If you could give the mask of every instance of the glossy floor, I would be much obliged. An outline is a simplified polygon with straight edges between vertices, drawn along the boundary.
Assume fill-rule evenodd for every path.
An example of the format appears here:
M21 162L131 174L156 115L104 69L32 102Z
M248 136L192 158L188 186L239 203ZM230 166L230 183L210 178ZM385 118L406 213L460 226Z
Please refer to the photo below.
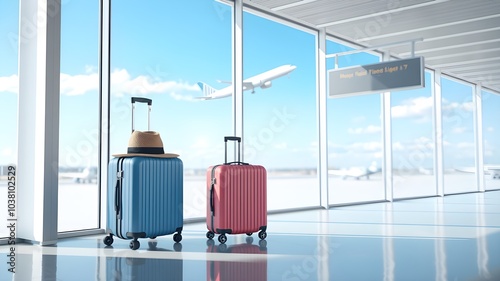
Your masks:
M172 235L151 240L141 239L141 248L135 251L129 249L129 241L116 239L112 247L106 247L102 241L103 235L61 239L56 246L16 245L15 258L15 275L8 271L8 246L0 246L1 264L0 280L230 280L451 280L500 280L500 190L490 192L447 196L443 198L430 198L332 208L328 210L316 210L272 215L268 217L268 235L264 242L256 236L236 235L228 236L228 241L223 245L216 241L207 242L205 237L206 229L204 224L186 224L183 233L183 240L177 244L173 242Z

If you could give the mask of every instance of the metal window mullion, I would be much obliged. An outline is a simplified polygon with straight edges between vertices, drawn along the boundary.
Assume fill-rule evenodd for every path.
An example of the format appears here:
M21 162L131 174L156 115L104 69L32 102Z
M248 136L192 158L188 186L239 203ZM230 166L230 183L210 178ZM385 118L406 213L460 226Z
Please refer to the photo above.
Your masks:
M435 70L434 74L433 89L432 93L434 100L433 114L434 134L434 147L435 145L434 154L434 173L436 181L436 195L440 196L444 196L444 188L443 147L443 133L442 110L442 105L441 70Z
M329 195L328 172L328 151L327 120L327 94L326 51L326 30L321 28L318 34L317 63L318 68L317 72L318 94L317 102L318 122L319 144L318 149L319 161L318 166L319 174L318 172L320 193L320 206L324 208L329 208Z
M385 195L385 200L392 202L393 200L393 182L392 159L392 131L391 108L391 92L385 92L381 94L381 103L382 121L383 147L384 163L382 163L383 167ZM390 61L390 54L384 52L383 61Z
M233 128L234 136L240 136L242 141L241 146L241 153L242 157L240 161L244 161L244 152L243 121L244 123L243 116L243 0L235 0L233 8L232 28L233 36L232 41L233 49L232 47L233 53L232 69L233 77ZM234 150L236 156L236 147L235 145Z
M481 192L485 191L484 166L484 156L483 137L482 114L482 87L480 83L475 85L473 99L475 107L474 108L474 130L476 147L475 156L476 165L477 183L477 190Z
M111 0L99 0L99 15L100 19L99 26L99 63L98 67L99 71L99 106L100 114L99 118L100 126L100 139L98 156L100 165L99 182L99 220L99 228L105 228L107 223L106 216L107 197L108 163L109 159L110 143L110 87L111 81L110 71L111 19Z

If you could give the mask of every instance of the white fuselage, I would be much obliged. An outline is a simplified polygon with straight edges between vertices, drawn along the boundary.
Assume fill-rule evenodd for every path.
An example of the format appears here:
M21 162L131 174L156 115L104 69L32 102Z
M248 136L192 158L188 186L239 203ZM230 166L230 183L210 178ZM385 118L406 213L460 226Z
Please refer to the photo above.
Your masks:
M243 83L243 91L250 90L254 91L255 88L269 88L271 85L271 81L275 79L286 75L296 69L296 66L292 65L283 65L267 71L244 80ZM214 99L227 97L233 95L233 86L231 85L229 86L215 91L209 95L205 96L204 99Z

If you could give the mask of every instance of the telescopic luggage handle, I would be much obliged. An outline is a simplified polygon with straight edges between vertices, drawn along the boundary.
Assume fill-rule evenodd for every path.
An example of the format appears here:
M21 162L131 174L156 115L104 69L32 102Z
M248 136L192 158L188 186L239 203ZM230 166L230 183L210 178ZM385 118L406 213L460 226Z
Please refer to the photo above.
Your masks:
M233 164L248 165L248 163L241 162L241 155L240 151L241 143L241 139L240 137L232 136L226 136L225 138L224 136L225 148L225 160L224 164ZM229 141L237 141L238 143L238 152L237 161L231 162L227 162L227 142Z
M134 127L135 129L134 122L134 114L135 104L136 102L143 103L147 103L148 105L148 130L150 130L150 115L152 104L152 100L147 98L137 97L133 97L131 98L132 108L132 132L134 132Z

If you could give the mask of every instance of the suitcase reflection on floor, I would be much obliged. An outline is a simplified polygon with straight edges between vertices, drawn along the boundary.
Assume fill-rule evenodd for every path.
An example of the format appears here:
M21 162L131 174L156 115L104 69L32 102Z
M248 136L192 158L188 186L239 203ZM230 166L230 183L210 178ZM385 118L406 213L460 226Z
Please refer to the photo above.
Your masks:
M106 280L117 281L130 281L149 280L153 281L158 280L183 280L183 260L181 259L152 258L132 257L108 257L106 260ZM159 248L156 241L149 241L147 251L160 251L177 252L182 249L182 243L175 243L173 249ZM105 248L112 248L112 246L108 246Z
M227 280L249 281L262 280L267 280L267 240L260 240L257 245L253 243L253 237L246 237L246 243L236 244L231 245L223 244L215 245L215 241L211 240L207 240L207 253L219 253L230 256L227 258L218 258L214 257L214 261L207 258L207 280L211 281L216 280L224 281Z

